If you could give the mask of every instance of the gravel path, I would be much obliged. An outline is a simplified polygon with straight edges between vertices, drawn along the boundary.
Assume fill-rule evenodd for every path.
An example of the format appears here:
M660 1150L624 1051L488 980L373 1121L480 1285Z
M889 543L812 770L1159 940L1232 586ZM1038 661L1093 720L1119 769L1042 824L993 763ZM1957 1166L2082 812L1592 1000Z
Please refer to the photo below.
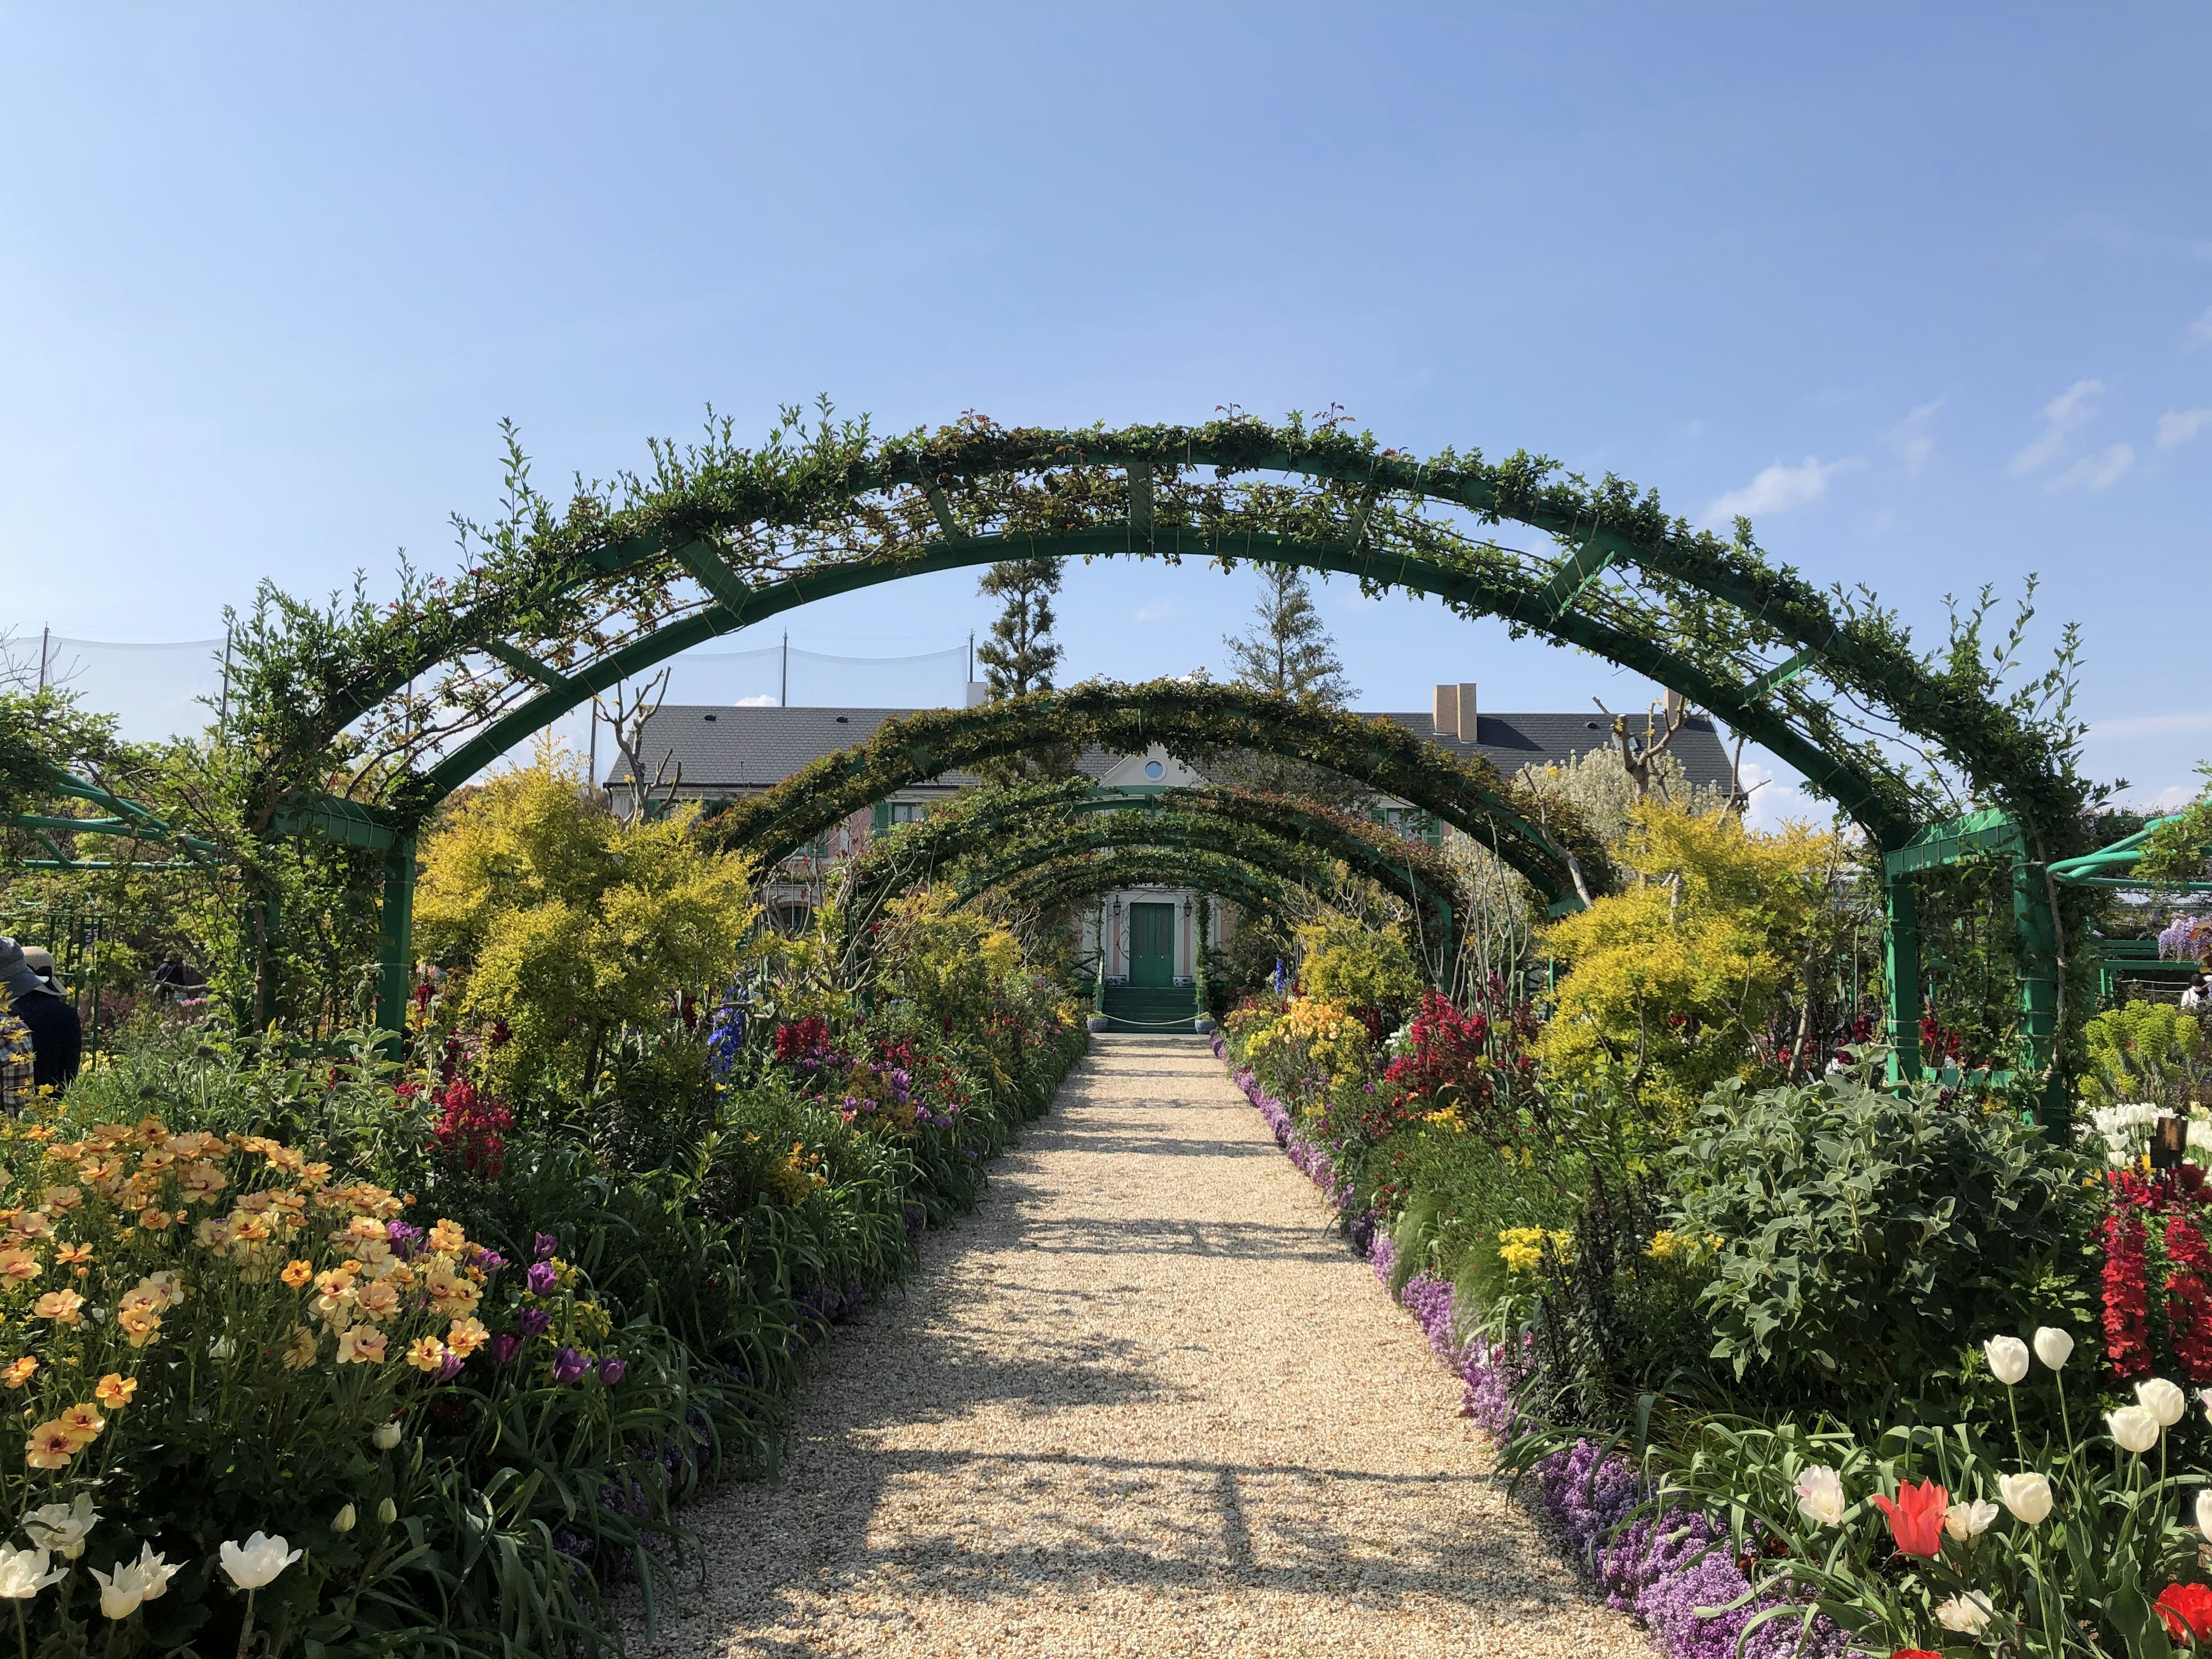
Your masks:
M664 1602L658 1639L631 1631L631 1652L655 1656L1638 1656L1651 1650L1633 1625L1577 1589L1534 1527L1486 1478L1492 1459L1477 1431L1455 1415L1460 1389L1332 1231L1321 1198L1286 1160L1200 1039L1108 1035L1064 1085L1053 1113L995 1166L994 1188L973 1218L927 1243L916 1280L827 1343L797 1409L781 1486L736 1487L690 1514L705 1542L705 1582L688 1573Z

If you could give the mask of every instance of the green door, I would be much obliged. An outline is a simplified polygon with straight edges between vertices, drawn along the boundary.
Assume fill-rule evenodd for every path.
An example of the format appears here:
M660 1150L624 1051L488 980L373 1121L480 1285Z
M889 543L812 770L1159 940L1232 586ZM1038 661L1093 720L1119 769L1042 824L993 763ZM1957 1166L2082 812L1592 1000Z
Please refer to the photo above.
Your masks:
M1134 903L1129 909L1130 960L1128 982L1133 987L1170 988L1174 982L1174 905L1165 903Z

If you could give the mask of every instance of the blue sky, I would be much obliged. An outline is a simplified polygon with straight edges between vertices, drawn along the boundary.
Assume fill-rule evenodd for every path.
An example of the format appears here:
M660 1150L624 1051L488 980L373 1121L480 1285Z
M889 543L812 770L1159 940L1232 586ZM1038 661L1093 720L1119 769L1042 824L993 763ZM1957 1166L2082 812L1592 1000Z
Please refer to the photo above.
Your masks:
M0 21L0 624L108 641L202 639L264 573L300 591L450 554L447 515L494 506L501 417L518 421L545 484L640 464L647 434L692 433L708 403L764 432L778 404L823 394L899 429L981 410L1010 423L1201 419L1227 403L1263 414L1337 404L1396 447L1529 448L1648 484L1691 518L1749 511L1768 550L1820 580L1869 583L1923 634L1940 629L1942 597L2042 573L2041 617L2082 623L2093 769L2152 795L2185 785L2212 744L2212 690L2195 684L2185 644L2212 570L2212 14L2201 6L1272 6L6 8ZM1401 600L1366 605L1338 583L1322 599L1366 707L1423 708L1435 680L1476 680L1487 708L1642 705L1649 691L1600 665ZM1249 575L1104 565L1070 569L1063 608L1070 677L1217 669L1252 597ZM991 614L964 575L899 584L799 613L793 644L873 657L953 646Z

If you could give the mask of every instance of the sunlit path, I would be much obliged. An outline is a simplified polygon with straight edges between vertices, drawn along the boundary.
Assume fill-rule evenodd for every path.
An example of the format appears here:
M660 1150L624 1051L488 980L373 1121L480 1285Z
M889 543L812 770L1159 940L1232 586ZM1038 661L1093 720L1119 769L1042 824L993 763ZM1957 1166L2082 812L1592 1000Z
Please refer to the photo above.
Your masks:
M1479 1434L1455 1414L1460 1389L1330 1229L1319 1196L1286 1162L1200 1039L1109 1036L1068 1079L1053 1111L1000 1166L979 1213L927 1243L915 1284L829 1342L798 1407L782 1486L735 1489L690 1514L708 1553L704 1585L687 1571L646 1655L1646 1655L1631 1624L1588 1596L1486 1477L1491 1461Z

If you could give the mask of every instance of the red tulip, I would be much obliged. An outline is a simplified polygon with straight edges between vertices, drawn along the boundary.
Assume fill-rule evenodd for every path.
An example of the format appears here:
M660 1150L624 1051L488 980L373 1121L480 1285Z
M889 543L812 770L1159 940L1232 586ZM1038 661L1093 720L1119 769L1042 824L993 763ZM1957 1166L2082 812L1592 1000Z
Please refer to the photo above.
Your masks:
M1932 1559L1939 1554L1942 1524L1950 1498L1946 1489L1930 1480L1917 1485L1901 1483L1896 1501L1877 1494L1873 1500L1886 1515L1899 1553Z
M1894 1650L1889 1659L1942 1659L1942 1656L1932 1650L1912 1648Z
M2212 1588L2195 1583L2176 1583L2168 1586L2156 1599L2155 1608L2175 1642L2191 1642L2212 1637Z

